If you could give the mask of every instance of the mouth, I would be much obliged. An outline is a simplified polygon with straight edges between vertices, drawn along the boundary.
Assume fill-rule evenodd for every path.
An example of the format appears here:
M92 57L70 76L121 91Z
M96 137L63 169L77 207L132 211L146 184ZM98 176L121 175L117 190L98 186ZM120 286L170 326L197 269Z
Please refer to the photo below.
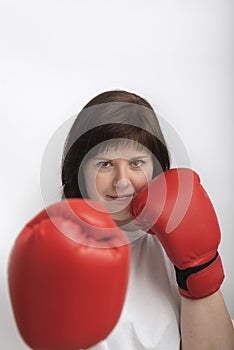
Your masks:
M108 198L113 201L122 202L131 200L133 198L134 194L123 194L121 195L107 195L107 199Z

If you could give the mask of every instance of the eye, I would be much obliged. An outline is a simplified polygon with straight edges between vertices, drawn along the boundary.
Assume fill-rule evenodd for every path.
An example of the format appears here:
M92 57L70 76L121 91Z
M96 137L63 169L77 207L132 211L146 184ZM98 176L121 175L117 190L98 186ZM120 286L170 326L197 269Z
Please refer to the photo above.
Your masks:
M112 165L110 161L101 161L97 163L97 167L101 168L105 168L103 169L111 167L111 165Z
M135 161L134 159L131 163L133 167L137 168L141 168L145 162L143 160L137 159Z

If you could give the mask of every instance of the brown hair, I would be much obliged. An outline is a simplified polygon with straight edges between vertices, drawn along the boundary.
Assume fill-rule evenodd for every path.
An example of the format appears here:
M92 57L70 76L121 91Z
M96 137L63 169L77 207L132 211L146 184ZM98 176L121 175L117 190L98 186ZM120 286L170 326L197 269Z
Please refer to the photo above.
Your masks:
M105 92L98 95L88 102L77 116L71 128L65 143L62 164L62 174L63 198L82 197L87 196L84 186L84 181L81 179L78 184L78 174L83 158L97 145L101 145L104 141L111 140L118 143L118 139L124 140L133 140L146 147L151 151L154 156L154 168L153 177L157 176L161 172L170 169L170 162L169 153L156 115L151 105L143 98L133 93L119 90Z

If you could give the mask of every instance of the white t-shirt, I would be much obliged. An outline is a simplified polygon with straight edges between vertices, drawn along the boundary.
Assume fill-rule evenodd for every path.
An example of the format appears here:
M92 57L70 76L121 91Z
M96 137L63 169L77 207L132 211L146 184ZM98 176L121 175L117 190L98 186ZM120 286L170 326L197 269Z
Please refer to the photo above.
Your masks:
M179 320L180 308L180 299L175 278L174 267L165 254L158 240L155 236L140 231L126 234L131 235L130 239L131 243L131 262L129 283L125 303L119 321L113 330L105 340L90 348L92 350L180 350L180 344ZM138 238L133 241L133 237L137 235Z

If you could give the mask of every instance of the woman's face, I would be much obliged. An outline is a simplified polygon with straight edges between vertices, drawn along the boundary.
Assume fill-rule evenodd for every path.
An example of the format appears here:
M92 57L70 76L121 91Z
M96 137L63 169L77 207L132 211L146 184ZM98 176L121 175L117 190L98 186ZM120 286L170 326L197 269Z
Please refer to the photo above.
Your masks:
M132 198L152 179L153 171L153 163L151 154L149 150L143 146L141 147L136 147L136 141L130 141L127 146L122 144L117 145L116 147L112 146L98 152L96 155L85 161L83 168L83 174L85 181L86 190L89 198L100 202L106 206L111 213L114 220L120 225L126 224L131 221L129 209Z

